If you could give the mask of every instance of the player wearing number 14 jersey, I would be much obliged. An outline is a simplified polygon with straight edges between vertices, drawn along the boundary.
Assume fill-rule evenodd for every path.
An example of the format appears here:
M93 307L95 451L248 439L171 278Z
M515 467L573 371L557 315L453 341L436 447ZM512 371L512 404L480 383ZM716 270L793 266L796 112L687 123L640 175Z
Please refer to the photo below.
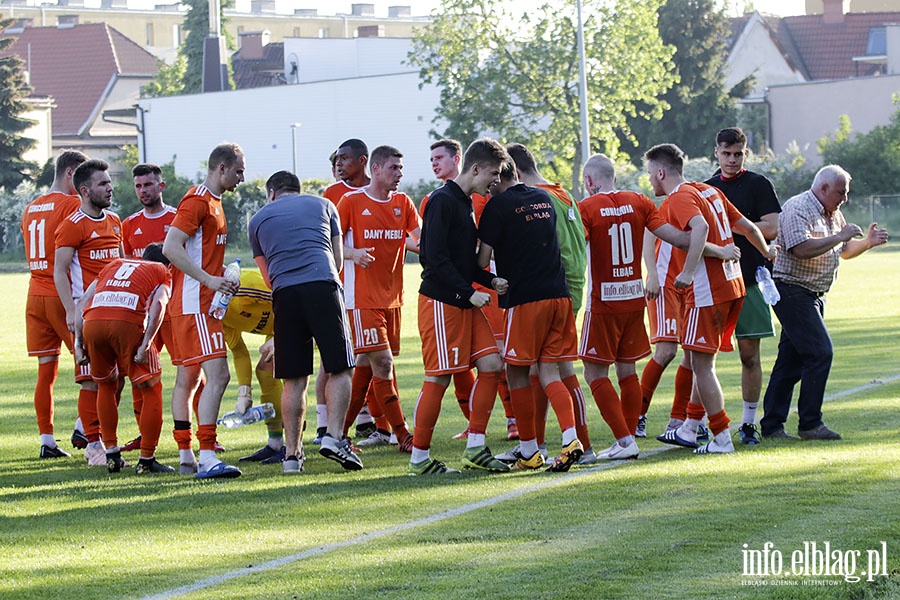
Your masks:
M21 227L27 255L30 277L26 313L26 334L28 355L38 357L38 375L34 391L34 404L41 441L40 458L68 457L68 453L58 448L54 438L53 419L53 388L58 372L58 359L62 342L71 350L71 335L66 326L65 312L54 283L55 231L59 224L80 206L81 202L72 180L75 169L88 158L80 152L68 151L57 156L54 181L47 193L35 199L24 210Z

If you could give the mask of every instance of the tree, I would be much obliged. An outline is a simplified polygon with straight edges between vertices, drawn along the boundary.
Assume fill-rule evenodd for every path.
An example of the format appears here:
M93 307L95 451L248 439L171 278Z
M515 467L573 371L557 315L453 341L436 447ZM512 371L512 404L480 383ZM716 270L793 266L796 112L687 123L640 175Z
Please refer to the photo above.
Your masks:
M157 59L158 72L152 81L141 87L141 96L145 98L152 97L158 97L173 96L181 94L184 89L184 82L187 65L187 60L179 51L173 64L168 66L163 60Z
M457 138L466 145L482 133L530 145L547 176L563 182L569 176L577 196L580 189L581 142L574 0L547 4L531 14L510 14L501 0L444 0L432 23L417 32L407 61L420 69L420 84L433 83L440 89L441 104L434 122L442 130L433 135ZM618 133L628 131L627 116L636 116L638 102L647 114L658 117L663 107L657 98L675 82L670 61L673 51L662 43L656 28L656 11L662 0L619 0L615 3L587 0L584 8L588 90L588 108L592 150L615 155L619 147Z
M27 110L27 106L24 100L30 92L26 79L22 61L15 53L5 56L0 56L0 81L4 82L0 88L0 187L12 191L23 181L31 178L33 172L38 169L38 165L23 158L25 153L36 145L36 141L21 135L35 122L21 116ZM0 37L0 55L15 42L15 38L10 36ZM13 19L0 20L0 32L12 25Z
M726 40L730 33L728 20L723 4L715 0L666 0L659 10L659 34L664 43L674 46L676 50L673 58L680 82L659 98L667 107L661 119L654 117L652 111L643 109L628 121L631 131L640 144L624 144L629 154L637 165L646 148L659 143L668 142L676 143L691 157L710 155L715 143L715 134L719 129L737 124L736 99L747 95L752 87L753 77L745 79L730 90L725 90L725 78L722 68L726 55Z
M200 93L202 89L202 69L204 40L208 37L209 29L209 5L208 0L185 0L182 4L186 4L188 8L183 27L188 32L184 42L179 49L179 55L183 56L186 63L182 79L183 85L181 93L186 94ZM233 51L234 47L233 40L225 27L227 20L224 16L224 9L234 7L234 0L220 0L220 17L227 48ZM228 73L229 87L234 87L231 68L229 61L228 66Z

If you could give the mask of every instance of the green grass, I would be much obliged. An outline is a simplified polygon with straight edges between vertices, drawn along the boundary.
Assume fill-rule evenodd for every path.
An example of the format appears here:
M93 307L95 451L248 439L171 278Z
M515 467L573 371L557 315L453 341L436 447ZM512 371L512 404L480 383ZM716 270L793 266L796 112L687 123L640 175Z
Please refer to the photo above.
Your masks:
M247 569L245 575L185 595L192 599L393 597L398 598L599 599L614 598L819 598L852 599L900 597L900 444L900 379L827 402L824 410L827 423L845 436L841 442L770 442L726 456L699 457L646 439L641 459L610 468L574 470L571 476L530 473L494 475L466 472L457 476L425 479L405 477L407 456L386 448L364 452L365 470L351 473L311 452L304 475L285 478L277 467L247 466L240 480L204 483L181 477L138 477L130 470L114 476L76 460L40 461L31 397L37 362L25 356L23 324L26 274L0 274L6 300L0 327L0 415L0 598L139 598L327 545L346 541L510 493L506 500L260 572ZM833 394L900 374L895 338L900 310L900 247L890 246L844 264L826 309L837 353L827 393ZM760 550L770 540L790 564L790 553L810 540L846 551L877 548L886 540L890 577L854 583L827 577L834 586L775 586L785 579L742 577L742 546ZM410 418L422 378L415 322L416 265L408 265L403 352L397 366L403 405ZM466 426L450 392L435 434L433 455L457 467L463 444L448 438ZM57 387L56 436L67 440L76 413L69 358L65 354ZM221 432L231 461L260 447L266 437L262 425ZM740 418L739 362L735 353L720 356L719 371L731 416ZM672 388L669 372L650 411L650 431L657 434L666 420ZM594 405L588 413L595 448L607 447L613 440ZM487 440L496 451L507 448L498 402ZM178 463L167 415L158 456L163 463ZM122 409L120 440L138 433L129 411ZM764 370L770 369L775 356L775 340L763 341ZM222 407L232 406L236 392L230 388ZM167 369L165 397L170 394L173 371ZM787 430L796 429L796 414L792 414ZM799 584L816 578L787 578ZM551 452L559 438L550 434Z

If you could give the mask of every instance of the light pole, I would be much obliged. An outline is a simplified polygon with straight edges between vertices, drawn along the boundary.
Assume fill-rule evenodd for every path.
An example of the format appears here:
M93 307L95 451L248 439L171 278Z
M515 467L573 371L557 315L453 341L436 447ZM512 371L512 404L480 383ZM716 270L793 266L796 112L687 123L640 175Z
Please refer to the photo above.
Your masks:
M590 155L590 137L588 115L586 73L586 66L584 34L584 29L582 15L582 4L581 0L577 0L577 38L579 69L579 94L581 137L581 161L583 165Z
M297 122L290 125L291 130L292 150L292 166L294 174L299 177L298 170L297 148L296 143L296 130L301 126L301 122Z

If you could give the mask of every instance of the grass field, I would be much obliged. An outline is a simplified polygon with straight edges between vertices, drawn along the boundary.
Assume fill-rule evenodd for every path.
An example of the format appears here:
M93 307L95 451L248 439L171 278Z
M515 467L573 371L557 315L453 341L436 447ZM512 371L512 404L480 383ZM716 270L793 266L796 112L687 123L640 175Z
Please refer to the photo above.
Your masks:
M834 291L828 296L827 319L837 349L824 420L845 437L839 442L769 442L757 447L740 447L734 455L701 457L645 439L637 462L575 469L570 474L524 473L493 475L469 472L438 478L407 478L407 456L385 448L362 453L366 469L351 473L310 451L305 474L286 478L278 467L247 466L238 480L203 482L180 476L139 477L131 470L113 476L79 458L40 462L31 397L37 362L26 357L23 319L27 274L0 274L6 300L0 322L0 453L0 598L188 598L192 599L301 598L479 598L496 599L731 598L900 598L900 355L896 350L900 305L900 246L891 245L844 264ZM862 577L857 583L839 575L753 576L744 574L746 551L765 549L770 566L780 554L784 570L812 543L842 553L828 561L832 572ZM422 379L413 298L419 266L408 264L403 352L397 366L403 404L409 418ZM435 435L434 456L458 467L464 444L449 439L466 425L449 392ZM76 410L66 354L57 387L56 435L66 448ZM221 431L229 462L260 447L266 438L263 426ZM720 358L719 370L730 415L740 418L739 360L731 353ZM649 433L659 434L667 418L673 372L668 372L651 408ZM594 404L588 410L595 449L607 447L613 441ZM508 447L499 402L488 432L488 444L498 452ZM166 464L178 463L167 407L159 458ZM135 436L136 424L123 407L119 439ZM870 577L867 549L887 556ZM763 342L765 371L775 358L775 340ZM237 392L231 388L222 409L232 407ZM558 436L550 435L550 451L558 450ZM166 375L167 399L173 374L170 368ZM796 414L792 414L787 430L796 430Z

